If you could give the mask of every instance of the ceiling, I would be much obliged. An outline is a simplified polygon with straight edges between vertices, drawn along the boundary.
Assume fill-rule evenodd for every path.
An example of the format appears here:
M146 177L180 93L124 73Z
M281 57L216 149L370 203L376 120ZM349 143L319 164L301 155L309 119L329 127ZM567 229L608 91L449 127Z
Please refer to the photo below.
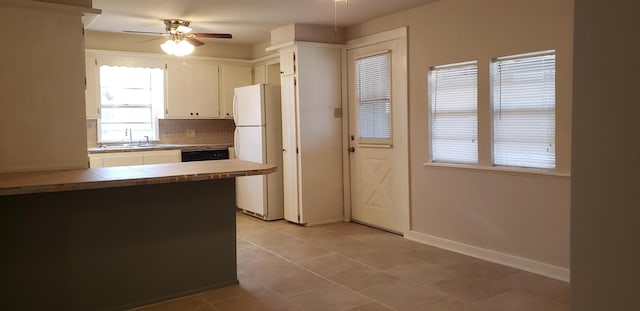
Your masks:
M275 0L122 0L93 0L93 7L102 10L102 14L87 27L89 30L115 32L129 31L164 32L163 19L189 19L194 32L227 33L233 34L233 39L206 39L202 41L213 40L224 42L242 44L252 44L270 41L270 30L282 26L294 23L327 25L334 26L334 5L336 10L335 23L340 27L347 27L396 12L426 4L436 0Z

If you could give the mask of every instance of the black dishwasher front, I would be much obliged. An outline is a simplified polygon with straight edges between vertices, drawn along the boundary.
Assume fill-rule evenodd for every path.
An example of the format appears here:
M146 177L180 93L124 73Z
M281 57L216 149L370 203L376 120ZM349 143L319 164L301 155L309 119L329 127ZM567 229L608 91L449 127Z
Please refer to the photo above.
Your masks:
M229 159L229 153L228 149L207 149L203 150L183 150L181 153L182 162L202 161L213 160L220 160Z

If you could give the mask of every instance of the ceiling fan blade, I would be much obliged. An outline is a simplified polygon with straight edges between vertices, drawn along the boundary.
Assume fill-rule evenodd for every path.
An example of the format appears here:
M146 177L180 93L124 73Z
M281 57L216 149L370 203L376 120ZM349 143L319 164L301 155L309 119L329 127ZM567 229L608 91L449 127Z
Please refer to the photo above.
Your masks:
M126 30L122 31L126 33L141 34L151 34L160 35L164 35L167 33L151 32L137 31L133 31Z
M205 43L199 40L189 37L188 36L185 40L190 43L194 46L200 46L205 44Z
M231 39L232 37L232 35L227 33L194 33L195 37L206 38L216 38Z
M164 38L162 37L155 37L157 38L153 38L141 41L135 42L139 44L141 43L144 43L160 39Z

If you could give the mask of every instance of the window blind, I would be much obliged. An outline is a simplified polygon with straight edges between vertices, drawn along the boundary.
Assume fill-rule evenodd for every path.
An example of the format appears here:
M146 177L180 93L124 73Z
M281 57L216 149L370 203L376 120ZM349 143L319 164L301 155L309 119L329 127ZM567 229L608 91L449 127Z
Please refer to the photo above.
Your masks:
M549 169L556 167L555 144L555 55L553 51L541 53L495 59L491 66L492 80L493 128L493 160L495 165L511 166Z
M437 162L468 163L473 164L478 162L477 123L477 67L476 62L433 67L430 72L429 84L431 123L431 160Z
M358 122L360 139L364 141L384 143L391 143L391 75L391 54L387 52L362 58L356 60L356 91L358 103Z

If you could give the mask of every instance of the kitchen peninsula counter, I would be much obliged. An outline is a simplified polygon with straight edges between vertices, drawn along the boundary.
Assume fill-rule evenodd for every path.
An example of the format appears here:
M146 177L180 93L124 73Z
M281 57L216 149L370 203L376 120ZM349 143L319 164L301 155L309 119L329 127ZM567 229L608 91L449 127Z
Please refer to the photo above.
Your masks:
M180 150L184 151L199 150L225 150L233 146L233 143L221 144L174 144L152 143L150 144L137 144L125 145L121 144L115 145L106 145L88 148L88 153L91 154L107 153L126 152L150 151L167 150Z
M39 172L0 174L0 244L4 246L0 258L0 273L3 277L3 307L9 310L122 310L237 283L235 177L270 173L276 170L275 166L235 160L210 161Z
M206 161L129 166L96 168L50 171L10 173L0 173L0 196L7 195L91 189L102 188L131 186L149 184L167 183L213 179L231 178L240 176L261 175L274 172L277 168L272 165L236 160L215 160Z

